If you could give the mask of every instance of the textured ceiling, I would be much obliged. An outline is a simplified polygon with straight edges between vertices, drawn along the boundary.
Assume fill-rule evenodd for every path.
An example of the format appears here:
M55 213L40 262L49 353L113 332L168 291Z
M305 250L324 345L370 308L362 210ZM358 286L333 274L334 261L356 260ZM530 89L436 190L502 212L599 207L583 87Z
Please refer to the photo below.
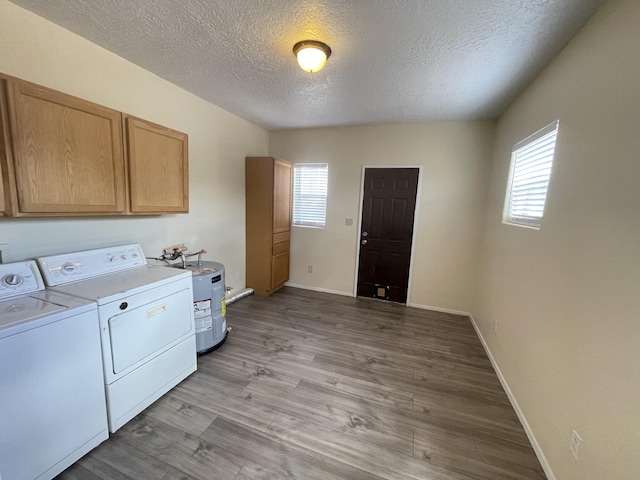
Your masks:
M113 52L208 101L268 129L364 124L380 124L494 118L526 87L605 1L601 0L154 0L11 0L17 4ZM291 47L302 39L317 39L329 44L333 52L323 72L307 74L298 67Z

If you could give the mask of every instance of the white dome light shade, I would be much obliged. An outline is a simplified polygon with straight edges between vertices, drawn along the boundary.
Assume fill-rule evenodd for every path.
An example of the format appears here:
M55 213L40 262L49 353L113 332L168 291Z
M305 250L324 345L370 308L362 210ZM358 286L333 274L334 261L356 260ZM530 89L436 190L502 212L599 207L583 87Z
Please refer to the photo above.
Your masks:
M293 51L297 58L299 64L302 69L308 72L313 73L320 71L325 66L327 58L331 55L331 49L325 44L321 42L312 40L307 40L296 43L293 48Z
M326 56L324 52L314 47L305 47L298 52L297 59L299 64L302 69L308 72L317 72L321 70L326 63Z

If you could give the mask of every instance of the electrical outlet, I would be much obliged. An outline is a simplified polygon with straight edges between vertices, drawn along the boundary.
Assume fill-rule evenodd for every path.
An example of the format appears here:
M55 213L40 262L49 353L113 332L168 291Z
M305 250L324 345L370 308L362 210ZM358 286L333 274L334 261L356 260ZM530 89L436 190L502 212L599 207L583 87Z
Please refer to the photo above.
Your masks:
M577 434L576 430L572 430L572 432L569 444L569 449L576 460L578 459L580 447L582 442L582 440L578 433Z
M494 333L497 334L498 334L499 324L498 320L494 320Z
M310 265L308 267L308 273L313 273L313 267L314 266Z

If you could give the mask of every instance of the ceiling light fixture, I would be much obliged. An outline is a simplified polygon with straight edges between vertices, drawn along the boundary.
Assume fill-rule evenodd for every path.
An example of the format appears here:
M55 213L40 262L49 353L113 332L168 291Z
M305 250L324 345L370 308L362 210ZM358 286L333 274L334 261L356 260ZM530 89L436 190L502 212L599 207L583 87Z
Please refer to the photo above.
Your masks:
M320 71L325 65L328 58L331 54L331 50L329 46L321 42L313 40L304 40L295 44L293 48L293 52L296 56L299 64L302 69L308 72L313 73Z

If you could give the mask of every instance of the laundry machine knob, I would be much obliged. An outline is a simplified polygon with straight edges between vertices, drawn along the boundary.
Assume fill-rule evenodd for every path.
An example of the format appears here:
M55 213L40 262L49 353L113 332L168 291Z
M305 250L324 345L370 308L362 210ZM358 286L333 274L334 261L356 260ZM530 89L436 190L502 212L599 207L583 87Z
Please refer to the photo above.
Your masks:
M74 274L77 270L77 266L73 263L69 262L65 263L61 266L61 272L66 275Z
M23 279L20 275L14 274L10 274L8 275L7 275L2 279L3 283L7 286L17 286L23 283Z
M128 306L128 303L126 302L122 302L119 307L121 310L125 310Z

